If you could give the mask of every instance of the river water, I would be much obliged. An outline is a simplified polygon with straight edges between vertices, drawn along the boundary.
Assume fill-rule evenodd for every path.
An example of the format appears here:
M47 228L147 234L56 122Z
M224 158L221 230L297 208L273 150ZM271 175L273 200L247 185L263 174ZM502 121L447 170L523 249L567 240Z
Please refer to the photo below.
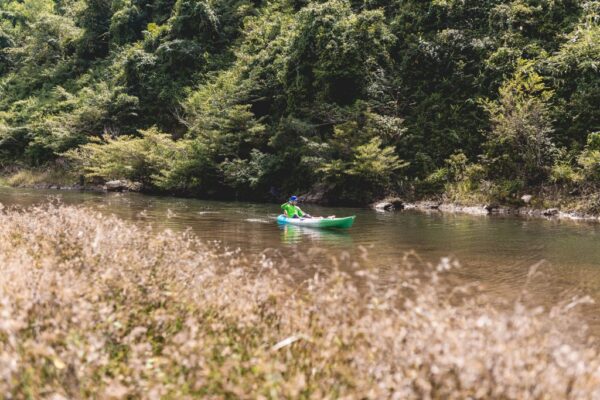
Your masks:
M42 203L57 197L65 204L81 205L142 224L151 224L155 229L192 230L200 239L221 241L225 246L256 254L270 247L284 254L315 247L327 249L331 253L368 251L368 262L384 271L390 268L398 268L406 252L414 250L427 262L436 263L443 257L455 257L462 267L454 273L465 282L481 282L493 297L512 300L522 292L531 266L543 260L539 268L541 275L527 285L527 289L536 302L549 307L559 300L577 294L588 294L600 302L600 224L516 217L455 215L438 213L402 212L379 213L369 209L349 208L333 208L305 205L302 209L314 215L356 215L355 225L346 232L320 230L276 225L279 205L212 201L150 196L131 193L113 193L109 194L0 188L0 202L6 206L15 205L25 206ZM595 332L600 332L600 304L586 308L585 318Z

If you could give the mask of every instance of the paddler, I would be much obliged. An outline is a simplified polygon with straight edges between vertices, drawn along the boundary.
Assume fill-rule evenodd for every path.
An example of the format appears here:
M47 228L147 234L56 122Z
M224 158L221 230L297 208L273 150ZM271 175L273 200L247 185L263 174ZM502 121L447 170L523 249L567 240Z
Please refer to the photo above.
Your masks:
M297 205L298 200L297 196L294 195L289 198L289 201L281 205L281 209L283 210L285 216L289 218L311 218L311 216L303 212Z

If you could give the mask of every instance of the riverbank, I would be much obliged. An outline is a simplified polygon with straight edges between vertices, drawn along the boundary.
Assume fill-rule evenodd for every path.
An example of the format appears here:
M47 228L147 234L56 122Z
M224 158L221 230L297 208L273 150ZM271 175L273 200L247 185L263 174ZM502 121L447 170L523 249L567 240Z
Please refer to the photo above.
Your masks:
M559 219L585 221L596 222L600 222L600 215L583 212L576 209L565 210L558 207L537 208L527 205L520 206L492 204L466 205L448 202L433 200L428 200L409 202L396 197L390 197L371 204L371 208L379 212L389 212L407 210L414 210L422 212L437 212L455 214L465 214L481 216L496 215L509 215L525 217Z
M87 183L76 174L67 169L57 168L45 168L43 169L21 169L14 171L4 171L0 177L0 185L8 186L16 188L26 188L35 189L87 191L95 192L116 191L140 191L142 188L140 183L123 180L118 180L101 183Z
M506 205L494 203L482 204L475 204L471 201L466 204L444 200L406 200L400 197L388 197L370 204L371 209L381 212L408 210L476 215L482 216L491 215L511 215L525 217L562 219L569 220L600 222L600 213L591 213L585 210L589 201L582 198L574 197L564 199L536 197L532 202L532 195L525 195L526 202L522 200L520 205ZM119 191L145 192L140 183L126 180L117 180L95 184L85 183L70 171L58 169L26 169L13 172L4 172L0 178L1 185L19 188L100 192ZM301 201L314 204L323 204L324 198L323 194L316 193L300 194ZM337 206L328 202L326 204L332 206Z
M157 232L82 208L49 205L23 210L0 210L0 306L3 313L0 341L2 371L0 390L11 397L192 398L215 397L258 398L446 398L524 398L546 396L550 398L593 398L600 395L600 353L578 317L576 305L589 300L569 299L544 312L521 301L500 309L493 307L476 285L457 287L446 272L459 266L455 261L443 259L437 267L424 264L409 254L398 268L386 271L386 287L380 285L378 271L365 269L360 260L330 257L327 264L313 264L310 251L277 261L262 254L244 254L201 242L188 233Z

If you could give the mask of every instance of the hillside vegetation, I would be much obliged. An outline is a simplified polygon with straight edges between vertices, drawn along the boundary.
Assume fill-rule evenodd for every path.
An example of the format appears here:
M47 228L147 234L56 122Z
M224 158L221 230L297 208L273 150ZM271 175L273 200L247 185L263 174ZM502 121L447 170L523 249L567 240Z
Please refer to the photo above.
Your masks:
M141 182L146 190L193 195L263 199L282 197L292 192L319 191L332 203L363 203L390 192L416 197L440 196L459 201L516 201L524 193L587 198L590 211L600 211L600 198L594 197L600 183L600 1L572 0L328 0L0 0L0 163L5 169L66 167L92 181L121 178Z

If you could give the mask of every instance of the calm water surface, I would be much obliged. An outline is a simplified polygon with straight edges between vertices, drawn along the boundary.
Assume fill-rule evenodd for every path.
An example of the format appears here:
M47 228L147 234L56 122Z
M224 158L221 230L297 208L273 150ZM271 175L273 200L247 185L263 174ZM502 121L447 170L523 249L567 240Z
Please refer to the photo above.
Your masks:
M142 224L150 224L157 229L191 229L200 239L221 241L228 246L255 253L270 247L284 253L317 246L336 252L358 252L361 246L368 249L370 262L383 271L398 267L406 251L415 250L426 260L433 263L446 256L457 257L462 267L456 273L464 282L478 281L484 284L489 292L499 298L515 298L523 289L528 271L533 264L545 259L541 270L543 275L527 287L538 302L549 306L561 298L575 294L589 294L600 302L600 224L512 217L489 217L411 212L378 213L368 209L330 208L306 205L302 208L314 215L357 215L355 226L345 233L277 225L275 220L280 208L275 204L258 204L235 202L223 202L148 196L136 194L104 194L0 188L0 202L6 205L31 205L47 201L48 197L59 197L63 203L82 205ZM588 307L586 318L596 331L600 331L600 306Z

